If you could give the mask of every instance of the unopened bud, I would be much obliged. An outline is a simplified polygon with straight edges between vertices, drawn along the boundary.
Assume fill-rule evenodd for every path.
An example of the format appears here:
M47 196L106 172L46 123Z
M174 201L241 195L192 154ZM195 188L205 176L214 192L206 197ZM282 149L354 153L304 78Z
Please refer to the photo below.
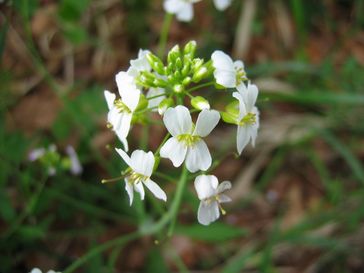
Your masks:
M200 81L207 76L209 72L207 68L204 66L200 67L198 70L194 71L196 72L194 73L192 78L193 82L198 82Z
M190 83L192 79L190 78L192 77L188 77L184 78L184 80L182 82L183 85L186 86Z
M184 89L183 85L179 84L177 84L173 86L173 91L177 93L180 93L184 91Z
M158 57L151 53L148 53L146 57L151 67L157 72L162 75L163 75L165 71L164 69L164 65L163 63Z
M184 52L185 55L189 54L191 58L192 59L193 59L196 49L196 41L193 40L189 42L185 45L183 53Z
M238 116L231 114L233 113L222 112L220 113L223 121L230 124L237 124L237 122Z
M178 45L175 45L169 52L167 58L167 60L168 64L173 63L175 63L176 59L181 56L180 51L180 49Z
M195 109L200 110L206 109L210 109L210 105L208 101L204 98L200 96L197 96L191 99L191 104Z
M168 86L168 84L165 80L158 78L156 78L153 83L158 87L164 88Z
M163 115L166 110L170 107L174 105L174 103L173 99L169 98L164 98L166 99L163 99L160 103L158 107L158 113L161 115Z

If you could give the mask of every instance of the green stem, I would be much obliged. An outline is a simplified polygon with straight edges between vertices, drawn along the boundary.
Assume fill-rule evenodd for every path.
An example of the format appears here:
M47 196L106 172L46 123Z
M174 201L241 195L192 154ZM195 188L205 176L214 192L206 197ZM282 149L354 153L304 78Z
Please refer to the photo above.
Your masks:
M161 148L169 138L170 136L170 135L168 132L159 146L154 154L155 154L155 156L159 155L160 150Z
M158 232L163 228L171 221L171 226L174 225L175 221L182 198L186 186L188 175L188 170L184 167L178 183L175 195L169 210L159 221L154 224L150 226L149 225L144 228L143 227L139 230L134 232L117 238L109 241L98 246L92 249L87 253L81 257L63 271L63 273L70 273L74 271L96 255L107 250L108 249L114 247L118 247L122 246L131 241L144 236L154 234ZM173 229L170 228L170 231L173 232Z
M167 40L169 32L169 31L173 17L173 14L167 13L166 13L163 24L159 42L158 49L158 55L161 59L162 58L164 57Z
M186 166L184 165L177 187L176 195L175 195L174 199L174 203L172 204L170 212L171 216L171 222L170 226L168 230L168 236L172 236L176 222L177 214L182 198L186 185L186 183L188 179L188 172Z
M216 83L214 82L206 82L208 83L204 83L193 87L185 91L187 93L189 93L199 89L202 88L214 85Z

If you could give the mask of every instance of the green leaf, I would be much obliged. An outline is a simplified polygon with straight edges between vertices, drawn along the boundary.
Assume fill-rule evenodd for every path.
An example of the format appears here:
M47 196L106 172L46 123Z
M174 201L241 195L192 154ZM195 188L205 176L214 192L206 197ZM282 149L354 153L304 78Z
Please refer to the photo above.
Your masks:
M244 236L249 232L245 229L238 227L231 226L223 223L215 223L208 226L204 226L199 224L188 226L180 226L176 227L176 233L182 235L183 235L199 240L211 242L216 242L228 240Z

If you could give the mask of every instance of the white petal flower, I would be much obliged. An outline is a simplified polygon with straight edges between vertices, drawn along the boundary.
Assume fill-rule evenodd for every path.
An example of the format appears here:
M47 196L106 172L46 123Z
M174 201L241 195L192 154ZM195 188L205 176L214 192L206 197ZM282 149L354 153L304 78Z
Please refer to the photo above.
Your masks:
M208 225L218 219L220 215L220 212L225 215L225 212L220 204L231 201L231 199L223 193L225 191L231 188L231 183L228 181L224 181L219 186L218 180L215 176L211 175L200 175L195 178L194 184L198 197L201 201L198 210L198 222L204 225Z
M218 50L213 53L211 57L212 62L215 69L214 72L214 76L217 84L221 85L227 88L236 88L240 91L241 86L244 85L243 81L247 80L246 75L244 68L243 62L239 61L234 62L228 55L223 52Z
M152 110L153 112L157 112L158 110L157 108L159 105L166 97L164 94L165 93L165 89L161 88L150 88L146 95L146 97L148 100L148 108L153 108Z
M229 7L232 1L233 0L213 0L214 3L216 8L217 9L221 11L222 11Z
M220 118L220 114L215 110L211 110L205 109L199 114L195 128L192 122L191 116L187 108L180 105L174 108L170 108L164 113L163 120L167 129L172 136L162 147L160 151L161 157L170 159L175 167L179 167L186 158L186 167L191 173L200 170L206 171L211 165L211 156L206 144L202 139L202 137L206 137L216 126Z
M153 181L149 178L152 174L155 161L154 156L152 152L147 153L141 150L134 151L130 158L122 149L115 149L129 167L125 175L125 188L127 192L129 197L130 205L132 205L134 194L134 190L140 194L142 201L145 195L143 184L151 191L156 198L166 201L167 197L164 191Z
M107 116L108 123L123 144L126 151L128 150L128 143L126 138L129 132L133 113L137 107L139 102L141 91L137 87L134 81L134 78L127 73L122 71L116 75L116 80L118 88L119 93L121 98L116 100L116 95L106 90L105 89L104 94L109 110L108 117Z
M259 126L259 112L255 104L257 99L258 93L258 88L253 84L248 83L248 86L243 85L243 86L239 92L234 92L233 95L239 102L239 114L237 122L238 127L237 134L237 150L240 155L250 140L254 148L258 130Z
M178 20L181 21L187 22L192 20L193 16L193 3L195 3L200 1L202 0L165 0L164 3L164 8L166 12L170 13L175 14Z
M31 161L35 161L43 156L46 152L45 148L37 148L32 150L31 150L28 155L28 160Z

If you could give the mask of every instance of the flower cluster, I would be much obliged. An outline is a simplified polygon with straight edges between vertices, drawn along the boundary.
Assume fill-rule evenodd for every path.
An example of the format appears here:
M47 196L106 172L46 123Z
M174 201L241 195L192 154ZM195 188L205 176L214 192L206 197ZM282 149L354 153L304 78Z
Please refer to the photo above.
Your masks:
M48 175L53 176L57 174L57 170L68 170L71 174L75 175L79 175L82 173L83 169L76 152L74 148L70 145L67 146L65 150L66 156L61 155L57 152L57 148L53 143L47 148L42 147L31 150L28 155L28 160L32 162L35 161L39 161L47 170Z
M239 156L250 141L254 147L259 125L259 111L255 105L258 94L258 88L248 80L242 61L233 61L228 55L221 51L216 51L211 55L211 59L206 61L195 56L196 50L196 43L192 41L185 45L182 49L177 45L170 50L165 63L158 57L147 50L140 50L137 59L130 61L130 66L127 71L121 71L115 76L120 98L108 91L104 92L109 111L107 118L109 127L113 130L123 144L124 149L115 149L128 166L122 173L130 203L132 206L135 190L144 199L144 185L156 198L166 201L167 195L160 186L151 179L153 172L157 169L160 158L169 159L174 167L179 167L184 163L187 170L192 173L208 171L212 164L212 159L208 146L204 140L214 129L220 121L237 126L236 148ZM201 174L196 176L194 184L198 197L201 201L198 211L198 220L201 224L208 225L219 217L221 213L226 214L220 204L231 201L223 192L231 188L231 182L225 181L218 185L218 179L212 175ZM168 133L155 153L138 150L132 151L130 158L127 153L129 148L127 137L133 124L146 122L149 112L158 112ZM196 96L194 92L208 92L207 86L212 87L216 90L223 90L230 101L223 110L213 109L210 101L201 95ZM194 112L198 112L197 119L193 122Z
M192 20L193 16L193 4L197 2L200 2L202 0L165 0L164 3L164 8L166 12L173 14L175 14L177 19L181 21L187 22ZM216 8L221 11L225 10L228 6L230 6L232 0L213 0L213 2Z

